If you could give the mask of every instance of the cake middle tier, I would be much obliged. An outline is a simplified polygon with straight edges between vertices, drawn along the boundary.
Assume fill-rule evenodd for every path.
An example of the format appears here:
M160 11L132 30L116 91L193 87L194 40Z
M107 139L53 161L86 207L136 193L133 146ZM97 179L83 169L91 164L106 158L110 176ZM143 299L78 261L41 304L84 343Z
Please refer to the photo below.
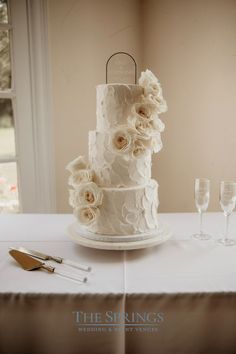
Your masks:
M89 134L89 161L91 168L95 173L95 181L99 186L106 187L127 187L141 185L148 183L151 177L151 153L148 149L144 155L137 158L121 154L114 153L109 146L109 134L104 132L90 131Z
M155 180L151 179L148 184L141 186L129 188L102 188L103 194L103 198L102 205L99 206L99 214L95 222L88 227L88 230L98 234L115 235L130 235L150 232L158 228L157 211L159 202L158 199L158 184Z

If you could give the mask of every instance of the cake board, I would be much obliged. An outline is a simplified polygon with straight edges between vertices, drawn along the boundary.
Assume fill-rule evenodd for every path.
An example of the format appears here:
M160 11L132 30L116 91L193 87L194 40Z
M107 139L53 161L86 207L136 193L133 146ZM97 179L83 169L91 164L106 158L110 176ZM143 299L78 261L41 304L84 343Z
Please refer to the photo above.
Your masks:
M168 225L164 223L159 223L159 228L152 231L152 232L135 235L116 235L112 236L108 235L95 234L89 231L82 227L76 222L68 226L68 233L71 240L80 245L91 248L106 250L130 250L141 249L159 245L169 240L172 235L172 231Z

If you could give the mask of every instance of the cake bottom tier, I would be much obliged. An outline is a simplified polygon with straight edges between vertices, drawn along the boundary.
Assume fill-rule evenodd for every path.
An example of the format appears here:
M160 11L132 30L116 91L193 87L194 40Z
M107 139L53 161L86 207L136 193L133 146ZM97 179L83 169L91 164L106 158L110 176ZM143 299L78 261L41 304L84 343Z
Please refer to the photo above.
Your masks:
M158 185L156 181L152 179L148 184L141 186L126 188L102 188L103 192L103 201L101 206L99 207L100 211L100 215L93 224L88 227L89 231L100 234L115 235L127 235L144 233L156 229L158 225L157 216L157 210L159 202L158 199Z

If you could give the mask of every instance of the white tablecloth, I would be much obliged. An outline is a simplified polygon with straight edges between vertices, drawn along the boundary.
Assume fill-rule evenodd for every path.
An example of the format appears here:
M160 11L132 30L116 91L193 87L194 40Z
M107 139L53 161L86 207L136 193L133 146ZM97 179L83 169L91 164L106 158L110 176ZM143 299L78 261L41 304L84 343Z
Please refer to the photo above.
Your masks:
M222 247L214 241L223 234L224 220L221 213L210 213L205 216L205 229L214 237L209 241L193 241L190 236L198 229L198 215L190 214L161 214L160 219L171 226L173 233L172 239L162 245L148 249L132 251L104 251L85 248L71 242L67 235L67 228L73 221L73 217L69 215L0 215L0 292L17 292L88 293L172 293L236 291L236 247ZM51 274L40 271L24 272L8 254L8 247L20 245L50 254L60 255L92 266L93 270L88 283L81 286L72 282L58 278ZM236 213L231 217L230 236L236 237ZM65 266L58 265L59 269L68 270L72 269Z
M161 353L236 353L236 247L222 247L214 241L222 235L224 228L224 219L222 213L207 213L204 218L205 230L214 237L210 241L195 241L189 237L198 230L198 215L192 212L184 214L161 214L159 219L169 224L173 231L173 238L164 244L149 249L130 251L106 251L90 249L74 244L68 237L66 229L74 220L71 215L0 215L0 353L8 353L12 354L26 352L28 332L23 331L24 314L29 314L29 323L26 327L28 331L41 321L45 330L34 334L34 344L31 353L91 353L145 353L156 353L157 346L161 349ZM70 321L71 310L79 307L86 311L111 308L117 311L152 311L157 308L165 313L166 319L160 331L160 335L151 338L144 335L117 333L98 335L90 341L89 337L82 336L74 337L74 328ZM8 247L21 245L29 248L75 260L92 266L93 271L87 284L81 285L42 271L27 272L22 270L8 254ZM61 321L67 317L67 325L56 331L57 342L52 340L53 333L49 336L51 321ZM17 346L10 342L13 317L16 320L14 329L21 327L21 334ZM230 236L236 237L236 214L232 214L230 225ZM69 270L67 266L59 265L60 269ZM217 335L210 331L211 326Z

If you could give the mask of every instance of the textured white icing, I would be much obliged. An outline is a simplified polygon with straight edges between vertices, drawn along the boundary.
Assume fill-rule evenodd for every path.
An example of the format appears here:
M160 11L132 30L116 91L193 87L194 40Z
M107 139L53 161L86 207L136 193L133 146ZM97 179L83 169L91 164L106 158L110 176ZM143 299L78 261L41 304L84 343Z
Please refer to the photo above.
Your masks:
M158 199L158 183L154 180L150 180L147 185L129 188L102 188L103 194L103 204L99 207L100 211L99 216L93 224L89 225L88 230L96 233L112 235L127 235L144 233L155 229L158 227L157 210L159 202Z
M141 185L148 183L151 176L151 153L149 149L144 155L138 158L133 158L129 155L116 154L110 149L109 142L109 133L102 132L90 131L89 134L89 162L95 173L95 181L99 186L110 187L125 187Z
M133 104L141 101L141 97L144 90L141 86L137 85L113 84L102 85L97 85L97 131L103 131L115 126L127 123L127 119L130 113Z

